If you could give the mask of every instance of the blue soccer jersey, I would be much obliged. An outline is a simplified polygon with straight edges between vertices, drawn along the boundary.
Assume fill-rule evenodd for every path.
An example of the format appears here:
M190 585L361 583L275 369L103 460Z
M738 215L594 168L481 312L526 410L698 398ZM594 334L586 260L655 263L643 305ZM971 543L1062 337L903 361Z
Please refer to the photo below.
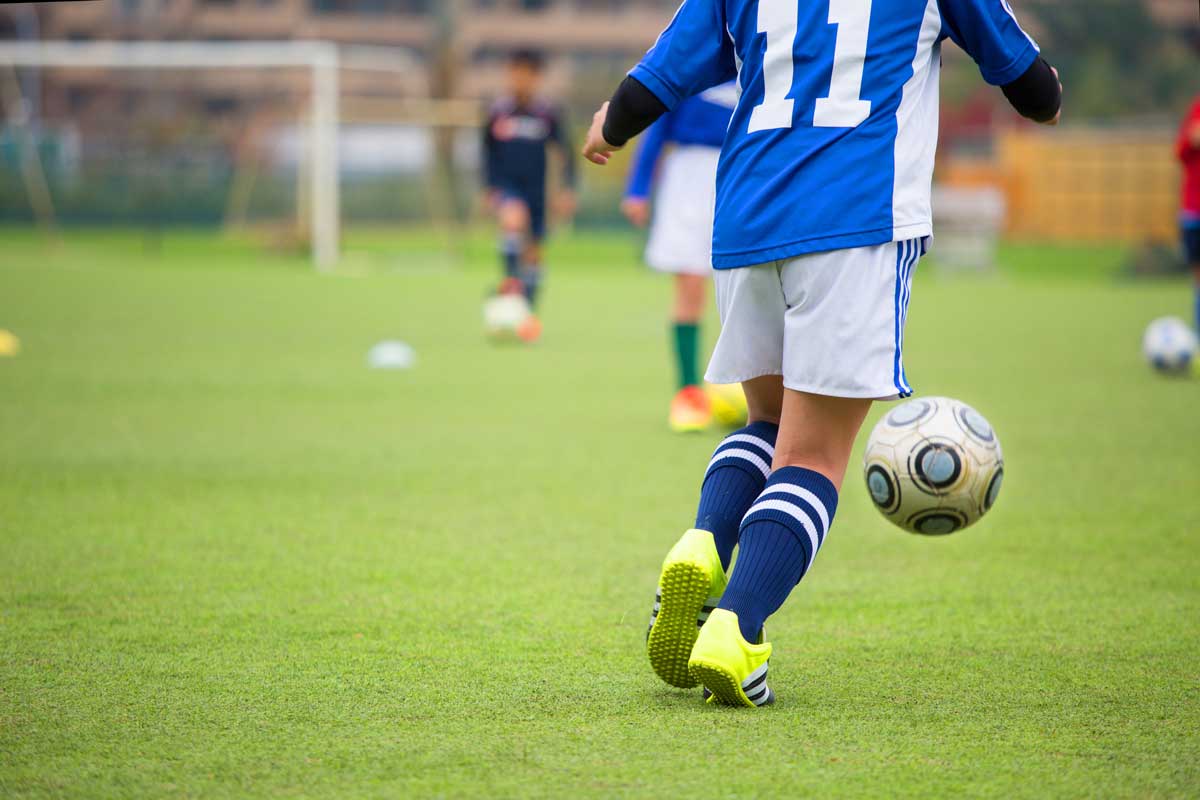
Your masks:
M631 74L672 110L686 97L734 78L742 91L724 143L718 174L713 266L719 269L752 265L814 252L908 240L932 234L930 192L938 125L938 87L941 42L949 37L975 59L985 80L998 86L1018 79L1037 57L1038 47L1019 26L1006 0L684 0L671 23Z

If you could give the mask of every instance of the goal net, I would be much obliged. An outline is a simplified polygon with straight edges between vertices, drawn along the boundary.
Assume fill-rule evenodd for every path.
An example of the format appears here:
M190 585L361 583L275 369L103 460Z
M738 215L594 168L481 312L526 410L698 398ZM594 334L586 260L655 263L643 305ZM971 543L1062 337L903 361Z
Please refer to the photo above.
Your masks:
M480 109L472 102L430 100L422 66L407 50L387 47L340 46L326 42L42 42L0 42L0 222L35 222L50 227L78 224L127 226L151 230L180 226L251 232L276 247L307 248L318 268L332 269L342 256L342 223L418 228L451 233L470 208L468 187L475 180Z

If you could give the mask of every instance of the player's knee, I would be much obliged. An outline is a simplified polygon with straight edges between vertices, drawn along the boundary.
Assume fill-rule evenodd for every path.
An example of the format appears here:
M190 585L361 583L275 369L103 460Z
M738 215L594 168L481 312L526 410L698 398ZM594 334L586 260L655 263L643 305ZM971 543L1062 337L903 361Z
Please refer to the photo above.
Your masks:
M509 200L502 205L499 212L499 221L502 228L506 233L524 233L528 230L530 218L528 208L521 201Z

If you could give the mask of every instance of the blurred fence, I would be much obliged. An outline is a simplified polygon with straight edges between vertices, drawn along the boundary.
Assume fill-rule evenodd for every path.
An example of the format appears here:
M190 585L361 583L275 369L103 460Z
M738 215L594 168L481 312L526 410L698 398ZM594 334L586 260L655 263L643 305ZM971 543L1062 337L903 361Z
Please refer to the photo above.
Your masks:
M939 180L953 186L995 186L1005 194L1007 208L1006 233L1014 237L1050 241L1143 243L1173 241L1177 235L1177 209L1180 174L1173 152L1173 129L1119 130L1066 129L1062 130L1015 130L998 135L991 159L947 159L939 171Z

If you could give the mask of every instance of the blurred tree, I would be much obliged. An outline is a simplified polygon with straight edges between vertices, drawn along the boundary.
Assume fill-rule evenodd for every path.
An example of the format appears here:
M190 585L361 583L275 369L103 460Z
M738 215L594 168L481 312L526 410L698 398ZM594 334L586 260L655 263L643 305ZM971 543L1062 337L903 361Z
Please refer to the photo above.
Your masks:
M1168 26L1152 17L1147 4L1138 0L1029 0L1024 6L1040 28L1039 42L1052 62L1059 68L1065 82L1071 118L1111 118L1178 112L1200 87L1200 72L1195 45L1200 18L1191 25Z

